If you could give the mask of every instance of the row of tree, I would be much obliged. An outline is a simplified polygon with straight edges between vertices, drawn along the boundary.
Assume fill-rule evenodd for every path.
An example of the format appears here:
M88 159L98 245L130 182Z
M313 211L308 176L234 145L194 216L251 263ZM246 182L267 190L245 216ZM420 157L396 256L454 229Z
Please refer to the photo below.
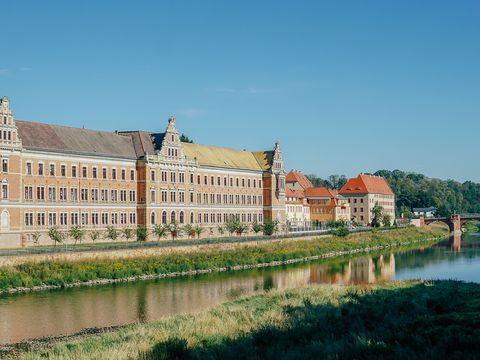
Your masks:
M135 236L137 241L146 241L151 234L159 240L169 237L174 240L183 235L193 239L199 239L206 228L196 224L188 224L181 226L176 222L172 222L168 224L156 224L150 229L144 226L139 226L135 229L129 228L124 228L120 229L110 226L104 231L95 229L87 231L86 229L76 225L67 230L63 230L56 226L49 228L48 235L55 245L63 243L70 238L74 241L74 245L80 243L88 237L92 242L96 242L100 238L108 239L112 241L122 238L128 240L132 240ZM218 225L217 230L220 235L228 233L231 237L233 234L240 236L250 231L256 234L262 233L267 236L275 234L278 230L278 221L266 220L263 224L255 222L251 224L243 223L234 218L223 225ZM41 236L40 232L32 233L34 244L38 244Z
M379 170L373 174L385 178L395 194L396 198L396 206L397 216L412 217L412 208L420 208L435 207L439 216L448 216L454 213L480 213L480 184L471 181L467 181L462 183L454 180L443 180L430 178L422 174L397 170ZM347 181L346 175L331 175L327 179L323 179L315 175L306 175L314 186L325 186L334 189L340 189Z

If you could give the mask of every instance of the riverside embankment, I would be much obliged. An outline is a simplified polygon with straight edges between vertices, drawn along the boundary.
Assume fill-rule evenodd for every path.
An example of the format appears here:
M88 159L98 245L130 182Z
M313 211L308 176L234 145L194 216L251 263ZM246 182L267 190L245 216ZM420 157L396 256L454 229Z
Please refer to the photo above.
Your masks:
M426 241L439 240L447 235L443 228L406 228L380 232L376 231L352 234L344 238L332 236L310 239L287 239L264 242L203 245L180 248L163 248L161 254L149 253L145 250L116 251L110 258L111 254L87 252L90 257L82 253L68 254L69 258L53 258L57 256L67 256L55 254L51 258L40 261L23 262L0 267L0 291L9 293L33 290L44 290L57 288L90 285L188 275L280 265L329 257L341 256L362 252L376 251ZM132 251L142 251L141 255L132 253Z

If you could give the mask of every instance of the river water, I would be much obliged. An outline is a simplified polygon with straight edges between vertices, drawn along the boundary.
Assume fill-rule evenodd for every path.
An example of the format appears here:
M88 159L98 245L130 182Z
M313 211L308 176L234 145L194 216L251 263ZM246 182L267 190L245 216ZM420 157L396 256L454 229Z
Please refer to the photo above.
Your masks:
M456 279L480 283L480 234L467 234L443 242L434 246L407 251L389 252L374 256L361 256L328 260L271 268L194 276L189 277L59 290L0 296L0 344L7 344L40 337L55 336L75 333L85 328L104 327L157 320L174 314L197 312L245 295L259 293L273 289L287 289L299 287L306 284L348 284L373 283L379 280L408 279Z

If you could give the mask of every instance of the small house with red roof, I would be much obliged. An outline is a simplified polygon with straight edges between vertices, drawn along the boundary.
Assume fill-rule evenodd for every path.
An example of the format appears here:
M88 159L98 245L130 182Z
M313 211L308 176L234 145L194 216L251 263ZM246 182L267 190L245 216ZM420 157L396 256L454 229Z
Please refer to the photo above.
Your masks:
M286 179L286 183L288 188L295 190L300 190L304 191L308 188L310 188L314 187L310 180L301 172L296 170L292 170L287 174Z
M340 189L339 194L348 199L351 210L351 219L363 225L371 224L373 218L372 211L376 204L380 205L383 210L383 214L390 216L392 225L395 219L395 196L387 182L383 177L363 174L359 174L356 178L352 178Z
M310 226L310 209L303 190L293 189L287 186L286 191L285 197L286 205L286 214L287 224L291 227L306 227Z
M312 187L305 190L305 196L310 207L310 219L313 225L323 224L330 221L340 221L338 220L350 221L350 207L347 199L342 196L335 190L329 189L325 187Z

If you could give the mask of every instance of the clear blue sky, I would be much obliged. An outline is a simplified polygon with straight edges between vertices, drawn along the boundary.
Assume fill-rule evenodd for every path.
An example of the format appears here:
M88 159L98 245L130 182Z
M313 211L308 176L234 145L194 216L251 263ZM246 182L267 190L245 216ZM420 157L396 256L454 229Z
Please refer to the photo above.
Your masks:
M169 116L176 115L178 128L199 143L255 150L272 148L275 141L281 141L288 167L324 176L334 173L350 176L383 168L417 171L433 177L480 181L480 1L248 1L47 1L1 1L0 95L9 95L17 118L21 119L108 130L140 129L163 132Z

